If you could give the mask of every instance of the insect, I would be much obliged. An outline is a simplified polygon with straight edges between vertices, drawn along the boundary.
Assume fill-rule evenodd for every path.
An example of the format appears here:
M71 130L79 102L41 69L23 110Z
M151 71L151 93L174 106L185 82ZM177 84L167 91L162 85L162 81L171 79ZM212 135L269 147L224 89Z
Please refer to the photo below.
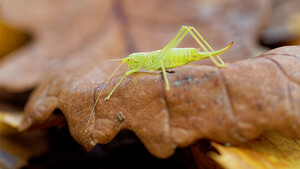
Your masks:
M109 94L104 100L109 100L112 95L116 89L121 83L124 79L127 76L142 69L143 66L147 71L152 71L161 70L163 74L164 79L167 92L171 88L166 74L166 69L181 66L189 63L194 61L201 60L206 58L210 58L217 67L226 67L226 65L218 55L225 52L230 49L233 44L233 41L227 46L222 49L215 51L212 48L207 42L195 28L190 26L182 26L178 33L176 35L162 50L158 50L151 52L145 52L133 53L126 57L121 59L113 59L122 61L122 62L111 75L106 82L98 96L94 105L89 119L88 124L97 104L100 97L107 83L112 77L117 70L125 63L127 63L130 70L126 72L116 85L114 87ZM188 33L191 35L204 51L205 52L200 52L200 49L194 48L177 48L177 47ZM205 45L212 51L209 52ZM216 56L219 62L213 57Z

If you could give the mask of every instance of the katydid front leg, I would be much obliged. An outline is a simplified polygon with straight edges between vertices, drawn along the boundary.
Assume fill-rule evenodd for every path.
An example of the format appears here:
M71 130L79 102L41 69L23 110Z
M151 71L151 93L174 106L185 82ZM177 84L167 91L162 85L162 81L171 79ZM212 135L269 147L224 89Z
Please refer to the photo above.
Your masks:
M110 93L105 99L105 100L109 100L109 99L115 90L118 86L124 79L126 76L131 74L135 72L137 72L142 68L135 68L137 69L130 70L126 72L120 80L115 86Z

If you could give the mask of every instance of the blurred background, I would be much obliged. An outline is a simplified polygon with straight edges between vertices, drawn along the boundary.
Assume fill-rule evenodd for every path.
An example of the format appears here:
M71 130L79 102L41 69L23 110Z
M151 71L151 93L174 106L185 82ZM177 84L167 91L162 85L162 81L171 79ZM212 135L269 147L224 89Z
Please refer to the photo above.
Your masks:
M134 134L128 131L121 132L114 141L106 145L97 145L92 152L87 152L71 138L66 125L59 129L53 128L32 133L19 133L17 129L23 109L31 93L46 77L64 71L72 71L90 64L102 58L122 58L134 52L151 51L163 48L175 35L182 25L190 25L195 27L204 37L214 49L220 49L234 41L234 47L220 57L228 63L239 60L251 58L271 49L283 46L300 44L300 0L153 0L21 0L0 0L0 132L0 168L107 168L127 168L131 167L156 168L196 168L190 148L178 149L175 155L166 160L158 159L149 154ZM188 36L179 47L199 47L193 39ZM204 60L192 64L211 64L209 60Z

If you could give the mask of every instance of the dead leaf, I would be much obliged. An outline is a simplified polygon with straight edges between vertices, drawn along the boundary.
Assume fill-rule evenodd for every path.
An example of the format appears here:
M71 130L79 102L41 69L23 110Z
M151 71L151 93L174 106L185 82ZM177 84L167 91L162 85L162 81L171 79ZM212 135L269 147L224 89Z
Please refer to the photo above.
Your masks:
M237 45L225 55L225 60L229 61L251 57L251 51L254 47L263 21L269 10L269 0L225 1L189 0L191 1L175 0L160 1L136 0L119 1L93 0L82 1L78 0L51 1L39 0L3 0L1 3L3 16L6 21L33 34L34 38L31 42L5 59L0 65L0 95L7 95L11 93L20 93L31 89L53 73L59 73L64 70L76 69L81 66L109 57L124 57L130 53L138 51L150 51L162 48L174 35L182 24L193 25L201 32L214 48L220 48L235 40ZM187 38L182 46L195 46L196 44L191 38Z
M24 130L47 122L55 109L61 110L65 116L69 126L71 135L84 147L89 151L97 143L105 144L112 140L121 129L129 129L135 133L153 155L162 158L166 158L173 154L176 147L187 146L201 138L205 138L222 143L238 144L255 138L265 131L276 131L286 136L299 138L300 112L299 102L300 92L300 47L284 47L272 50L254 59L240 61L229 64L226 68L220 69L214 66L199 66L187 65L172 69L175 73L168 74L171 88L170 92L165 92L164 82L160 73L147 73L139 72L127 77L118 88L109 101L104 101L104 99L123 75L120 75L110 81L104 91L96 108L96 112L88 126L88 132L85 131L90 114L96 98L102 88L107 77L107 72L111 72L112 67L116 67L115 62L87 68L76 72L71 76L69 72L44 83L35 91L26 107L25 115L21 128ZM120 113L124 115L124 120L117 119Z
M244 169L274 169L272 168L281 169L289 169L300 168L300 141L298 140L283 137L278 134L274 133L267 133L262 136L254 140L238 146L234 147L228 147L215 143L211 143L218 151L221 155L215 154L211 154L212 158L214 159L223 166L227 169L237 169L235 168Z

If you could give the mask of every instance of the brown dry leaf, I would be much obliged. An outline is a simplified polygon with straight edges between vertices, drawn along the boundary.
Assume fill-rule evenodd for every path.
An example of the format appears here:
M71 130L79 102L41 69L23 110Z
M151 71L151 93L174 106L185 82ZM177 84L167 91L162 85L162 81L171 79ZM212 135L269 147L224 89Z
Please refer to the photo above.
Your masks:
M112 140L121 129L129 129L137 135L152 154L161 158L166 158L173 154L176 147L187 146L201 138L207 138L218 142L236 144L256 138L265 131L276 131L290 137L300 138L300 103L300 46L284 47L272 50L257 58L231 63L226 68L220 69L214 66L200 66L186 65L173 69L174 73L168 73L171 89L166 93L163 79L160 73L147 73L140 72L128 76L117 89L109 101L104 101L104 99L123 75L120 75L109 82L100 99L91 122L87 124L95 100L103 86L108 72L112 71L112 67L116 67L116 63L109 63L80 70L71 75L67 73L48 81L44 83L35 91L26 107L25 116L21 128L28 129L47 122L55 109L61 110L65 116L68 123L71 135L84 147L89 150L97 143L105 144ZM117 117L123 115L123 120ZM84 131L88 125L88 132Z
M0 65L0 94L24 92L33 88L51 73L59 73L63 70L75 69L83 65L109 57L124 57L131 52L140 51L148 51L162 48L175 34L182 24L193 25L205 36L214 48L220 48L232 41L237 43L225 56L227 62L251 56L251 51L254 47L265 15L269 10L269 0L250 0L240 1L236 0L224 1L192 0L187 1L183 0L157 0L153 1L143 0L118 0L114 1L100 0L53 0L49 1L43 0L2 0L1 4L3 16L6 21L33 34L34 38L28 45L7 57ZM195 46L196 44L191 38L187 38L182 46Z
M216 143L211 143L218 151L221 155L215 154L211 154L212 158L218 162L227 169L275 169L291 169L300 168L300 140L290 139L279 135L275 133L267 133L262 136L254 140L238 146L236 147L226 147Z

